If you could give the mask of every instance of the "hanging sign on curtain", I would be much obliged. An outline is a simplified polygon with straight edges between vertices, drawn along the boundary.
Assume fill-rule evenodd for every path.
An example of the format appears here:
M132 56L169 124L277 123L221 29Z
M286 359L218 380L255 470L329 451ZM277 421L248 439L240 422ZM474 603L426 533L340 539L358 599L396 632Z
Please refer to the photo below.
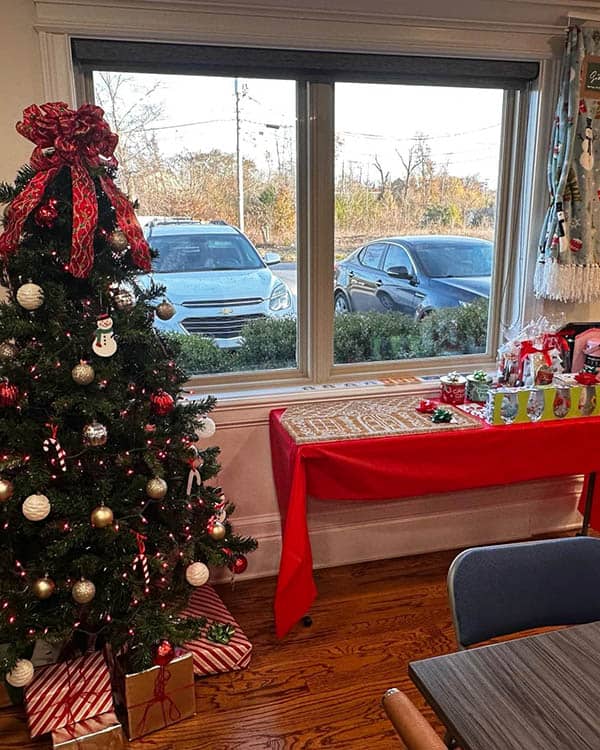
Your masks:
M587 55L584 59L582 68L581 89L581 96L584 98L591 98L600 99L600 56Z

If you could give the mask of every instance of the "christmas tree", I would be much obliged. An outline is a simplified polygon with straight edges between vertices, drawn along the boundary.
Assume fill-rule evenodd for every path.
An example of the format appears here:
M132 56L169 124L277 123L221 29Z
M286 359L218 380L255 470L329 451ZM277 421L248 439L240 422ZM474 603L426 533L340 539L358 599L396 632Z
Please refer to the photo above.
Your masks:
M63 655L107 643L117 652L125 652L134 671L152 665L158 643L178 645L196 636L203 621L178 617L195 585L206 583L209 565L225 566L242 573L256 540L235 535L228 519L233 507L210 481L219 471L217 448L203 448L198 436L211 421L206 417L215 399L187 400L180 397L185 375L177 365L177 350L153 326L155 314L168 319L174 310L162 297L163 289L148 278L152 256L128 199L115 187L116 163L113 154L117 141L98 107L86 104L75 111L60 102L27 108L16 130L36 144L29 165L21 169L14 184L0 183L0 203L6 203L0 253L7 300L0 305L0 642L9 645L0 666L10 685L26 685L35 640L63 644Z

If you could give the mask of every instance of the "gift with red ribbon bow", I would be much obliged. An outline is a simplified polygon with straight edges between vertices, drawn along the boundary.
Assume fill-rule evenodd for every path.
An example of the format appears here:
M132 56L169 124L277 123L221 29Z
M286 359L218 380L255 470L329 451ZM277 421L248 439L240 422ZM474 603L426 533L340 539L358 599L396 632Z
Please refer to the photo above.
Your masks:
M30 733L32 738L102 714L114 708L111 689L110 675L102 654L97 651L70 661L66 661L37 670L33 680L26 690L25 703Z
M94 239L98 222L98 208L95 184L95 178L115 210L116 223L127 239L133 263L144 272L151 269L150 251L131 204L125 195L119 191L105 168L116 168L117 162L114 153L119 137L111 131L101 108L86 103L74 111L65 102L51 102L40 106L32 105L24 110L22 120L16 124L17 131L36 145L30 159L30 165L36 173L21 192L10 203L6 229L0 236L0 257L17 252L25 221L43 200L47 189L63 168L70 170L72 189L72 223L71 252L68 269L73 276L83 279L90 275L94 261Z
M126 727L127 735L130 740L147 734L191 716L195 713L195 699L193 661L190 653L178 650L174 659L164 666L156 666L143 671L131 674L124 674L118 658L116 662L115 686L126 711Z

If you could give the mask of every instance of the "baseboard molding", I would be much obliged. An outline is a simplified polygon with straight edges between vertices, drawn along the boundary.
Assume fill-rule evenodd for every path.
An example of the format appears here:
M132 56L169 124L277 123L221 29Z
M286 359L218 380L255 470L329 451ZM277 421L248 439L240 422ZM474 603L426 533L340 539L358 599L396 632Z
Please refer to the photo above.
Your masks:
M308 519L315 569L328 567L526 538L539 534L559 533L577 528L582 523L577 504L581 489L581 477L561 477L532 482L395 501L361 503L308 500ZM277 575L281 546L279 514L234 518L236 533L257 537L260 548L250 556L248 570L239 579L258 578ZM227 580L228 574L215 571L215 580Z

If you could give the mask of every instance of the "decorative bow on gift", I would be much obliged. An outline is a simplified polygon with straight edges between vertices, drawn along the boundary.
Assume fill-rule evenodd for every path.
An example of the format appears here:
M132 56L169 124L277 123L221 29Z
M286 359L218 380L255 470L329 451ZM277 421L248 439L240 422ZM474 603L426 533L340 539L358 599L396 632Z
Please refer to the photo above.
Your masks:
M100 185L115 210L117 224L127 238L135 265L146 272L151 268L150 251L130 202L118 189L109 175L104 172L103 167L117 167L117 162L114 153L118 140L103 117L104 113L100 107L86 104L73 111L65 102L52 102L40 106L32 105L23 111L23 120L16 124L17 131L36 145L30 160L31 166L37 173L18 196L11 202L7 228L0 236L0 255L8 255L17 251L22 228L28 217L42 200L47 187L63 167L70 168L72 185L72 249L68 268L73 277L86 278L94 265L93 244L98 218L98 208L95 187L90 171L96 171Z

